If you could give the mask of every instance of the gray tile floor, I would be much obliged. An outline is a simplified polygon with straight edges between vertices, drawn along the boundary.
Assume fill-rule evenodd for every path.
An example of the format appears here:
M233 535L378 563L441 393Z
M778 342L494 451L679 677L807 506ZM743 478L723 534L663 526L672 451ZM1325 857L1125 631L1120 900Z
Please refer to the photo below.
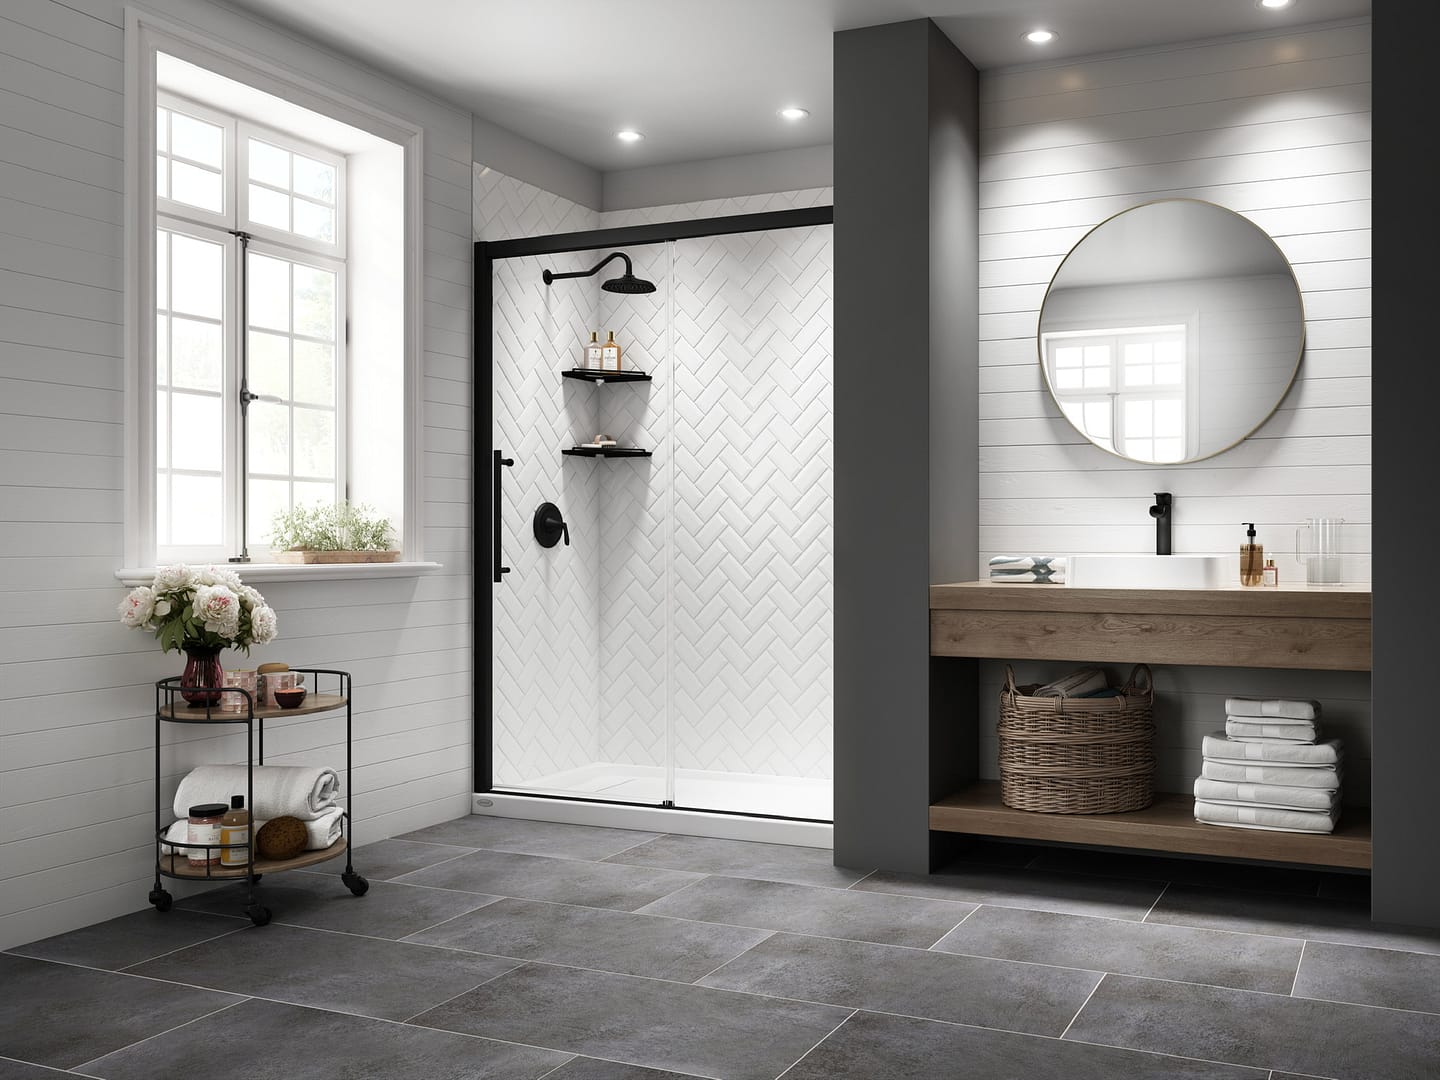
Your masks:
M147 910L0 954L0 1080L63 1076L219 1080L242 1076L376 1080L675 1080L680 1077L806 1080L968 1079L1162 1080L1431 1080L1440 1075L1440 936L1372 924L1356 883L1337 875L981 842L939 875L866 874L833 868L828 851L475 816L357 849L354 864L373 881L368 896L354 899L326 868L279 875L260 886L276 921L252 928L234 886L194 896L166 915Z

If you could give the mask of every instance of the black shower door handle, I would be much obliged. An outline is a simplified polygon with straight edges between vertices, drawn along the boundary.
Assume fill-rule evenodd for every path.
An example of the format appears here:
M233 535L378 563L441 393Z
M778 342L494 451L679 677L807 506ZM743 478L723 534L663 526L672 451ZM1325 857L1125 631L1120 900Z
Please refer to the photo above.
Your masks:
M493 504L493 580L497 583L501 581L504 574L510 572L510 568L502 564L502 510L503 506L502 491L502 467L514 466L514 459L502 457L502 450L494 450L493 455L493 478L492 482Z

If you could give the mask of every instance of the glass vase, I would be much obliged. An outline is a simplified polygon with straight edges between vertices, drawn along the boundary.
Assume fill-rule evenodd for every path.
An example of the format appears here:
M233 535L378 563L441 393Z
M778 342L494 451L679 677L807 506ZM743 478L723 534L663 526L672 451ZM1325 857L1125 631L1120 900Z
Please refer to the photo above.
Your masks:
M184 650L186 655L186 663L182 676L180 694L187 704L193 707L213 706L219 703L224 682L224 675L219 658L222 650L218 647L186 646Z

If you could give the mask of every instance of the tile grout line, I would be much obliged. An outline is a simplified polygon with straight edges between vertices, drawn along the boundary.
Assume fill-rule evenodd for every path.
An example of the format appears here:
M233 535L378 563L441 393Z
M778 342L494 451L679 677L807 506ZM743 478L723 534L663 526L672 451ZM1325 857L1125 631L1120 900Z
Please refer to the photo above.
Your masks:
M128 1050L199 1021L236 1007L252 999L247 995L237 995L241 1000L231 1002L221 1007L146 1037L99 1055L75 1066L76 1070L82 1070L87 1066L105 1057Z
M935 946L953 933L981 908L983 904L976 904L973 908L962 917L957 923L928 946L926 951L936 951Z
M1172 883L1167 881L1163 883L1160 892L1147 910L1145 914L1138 922L1148 924L1148 918L1154 911Z
M423 934L461 918L492 906L505 898L495 897L487 902L466 910L410 933L398 939L386 939L409 944L427 944L429 943L409 940ZM483 894L468 894L478 896Z
M222 939L244 931L248 927L240 926L228 931L224 931L216 935L193 942L141 960L117 969L108 969L120 973L129 974L131 968L170 956L192 947Z
M1101 977L1096 983L1071 1019L1058 1037L1058 1041L1063 1041L1066 1035L1105 980L1106 974L1102 973Z
M860 1009L854 1009L848 1016L844 1018L811 1047L787 1067L777 1076L776 1080L781 1080L807 1057L817 1049L855 1016L859 1013Z
M1298 959L1295 973L1289 993L1290 997L1294 998L1299 976L1308 942L1302 939L1302 945Z
M513 967L498 973L463 991L432 1005L423 1008L418 1012L398 1022L409 1026L413 1020L426 1013L443 1006L478 989L503 976L518 970L525 965L523 961Z
M622 855L635 850L671 834L654 834L647 839L636 843L601 858L587 861L604 862L617 858ZM626 865L637 865L635 864L623 864Z
M578 1059L578 1055L572 1053L570 1057L558 1064L553 1068L536 1078L536 1080L546 1080L546 1078L551 1077L561 1069Z
M879 872L877 869L868 872L860 878L846 887L844 891L848 891L855 890L857 886Z
M729 958L705 974L694 980L691 985L701 985L703 980L712 976L733 962L743 957L756 948L773 938L778 931L770 931L766 936L735 955Z

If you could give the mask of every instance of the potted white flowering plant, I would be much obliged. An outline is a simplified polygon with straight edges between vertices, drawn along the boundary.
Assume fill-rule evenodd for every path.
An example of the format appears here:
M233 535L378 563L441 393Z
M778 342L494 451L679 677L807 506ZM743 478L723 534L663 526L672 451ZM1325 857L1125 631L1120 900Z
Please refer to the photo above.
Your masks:
M179 564L158 569L151 585L134 587L118 607L122 625L155 632L163 651L178 650L187 654L181 693L190 705L216 704L224 678L218 655L227 647L247 652L252 644L267 644L277 636L277 615L255 588L244 585L235 571L217 566L194 567Z

